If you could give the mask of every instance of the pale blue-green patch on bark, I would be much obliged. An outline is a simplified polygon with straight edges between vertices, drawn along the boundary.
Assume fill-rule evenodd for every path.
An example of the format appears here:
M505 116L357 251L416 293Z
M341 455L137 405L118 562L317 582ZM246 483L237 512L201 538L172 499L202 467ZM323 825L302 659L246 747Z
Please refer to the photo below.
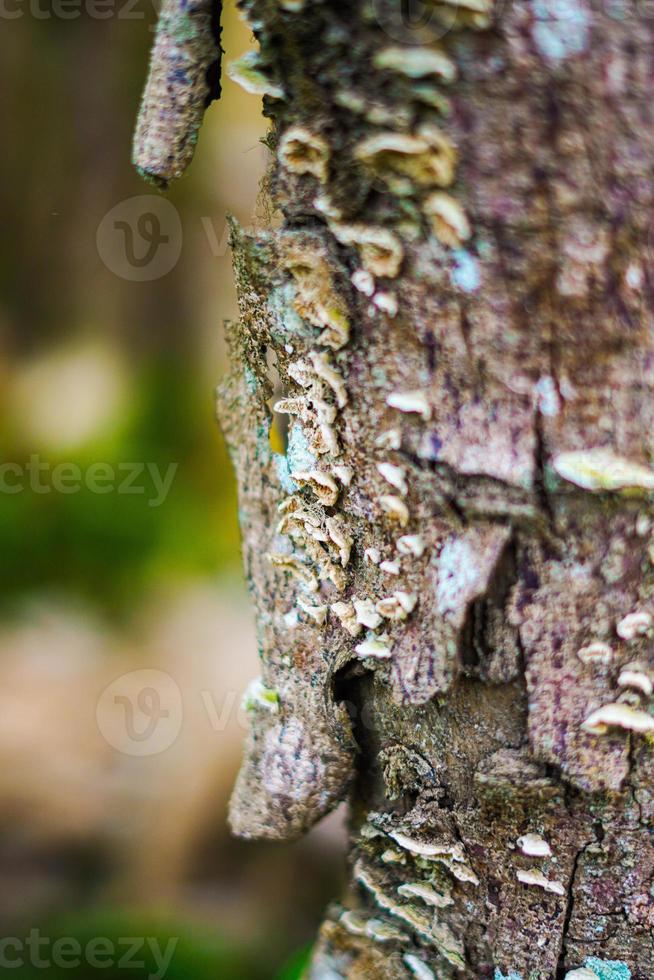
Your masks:
M298 486L291 477L289 469L289 465L287 457L278 453L273 453L274 462L280 484L285 493L292 494L299 490Z
M465 249L458 249L453 252L453 256L455 264L450 273L451 279L459 288L468 293L476 291L479 288L481 280L477 259Z
M523 980L522 975L512 970L505 976L497 967L494 976L494 980Z
M289 281L271 290L268 301L268 305L275 319L275 333L279 339L283 340L292 335L307 337L312 336L313 332L308 325L296 311L293 304L295 296L295 285Z
M288 439L287 456L286 457L290 473L311 471L317 467L317 459L311 452L307 438L299 425L296 424L291 426Z
M537 21L532 30L534 40L541 54L550 61L560 61L584 51L588 47L590 28L588 11L575 0L533 0L533 9Z
M589 956L585 961L585 967L595 972L600 980L631 980L631 971L627 964L620 961L615 961L603 960Z

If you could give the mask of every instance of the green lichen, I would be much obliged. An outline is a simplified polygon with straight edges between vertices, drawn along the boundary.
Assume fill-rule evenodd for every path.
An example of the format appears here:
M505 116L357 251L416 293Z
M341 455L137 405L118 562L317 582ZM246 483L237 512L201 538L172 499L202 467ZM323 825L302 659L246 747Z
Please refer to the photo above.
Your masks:
M627 964L620 961L615 961L603 960L593 957L588 957L585 961L585 966L595 972L600 980L631 980L632 973Z

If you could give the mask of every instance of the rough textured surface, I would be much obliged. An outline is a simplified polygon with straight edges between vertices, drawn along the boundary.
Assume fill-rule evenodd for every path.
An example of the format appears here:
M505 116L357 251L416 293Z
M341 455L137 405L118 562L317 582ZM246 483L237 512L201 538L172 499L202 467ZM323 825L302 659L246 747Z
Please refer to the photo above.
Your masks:
M149 73L140 108L133 144L133 164L145 179L163 188L183 174L193 157L198 134L206 106L220 95L220 18L221 0L163 0L151 57Z
M474 0L421 6L409 27L401 0L345 2L246 0L241 5L261 44L260 71L276 157L268 188L282 216L281 228L254 239L233 231L242 320L229 328L233 368L218 401L239 477L246 567L258 615L263 679L251 697L252 730L232 806L232 827L243 836L294 837L349 794L351 805L351 891L327 915L308 975L312 980L429 977L553 980L579 969L602 980L646 980L654 975L653 711L653 420L652 259L649 242L654 169L654 22L641 4L576 0ZM524 850L527 833L546 843L536 855Z

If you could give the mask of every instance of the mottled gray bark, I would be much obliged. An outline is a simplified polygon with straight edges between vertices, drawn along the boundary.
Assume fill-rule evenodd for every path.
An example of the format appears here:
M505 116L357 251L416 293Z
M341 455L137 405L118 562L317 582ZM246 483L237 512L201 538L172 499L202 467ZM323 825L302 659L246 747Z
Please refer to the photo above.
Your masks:
M232 805L232 828L243 837L293 838L346 798L351 814L351 889L326 915L309 978L551 978L645 980L654 976L653 541L653 376L651 215L654 157L654 8L627 0L461 0L409 8L398 0L246 0L241 4L261 44L261 59L239 69L247 87L265 92L275 159L268 190L281 216L280 228L255 238L232 231L242 317L229 328L232 368L219 396L220 412L238 473L246 569L256 607L263 678L249 693L252 727ZM287 450L274 452L269 431L281 416L289 420Z

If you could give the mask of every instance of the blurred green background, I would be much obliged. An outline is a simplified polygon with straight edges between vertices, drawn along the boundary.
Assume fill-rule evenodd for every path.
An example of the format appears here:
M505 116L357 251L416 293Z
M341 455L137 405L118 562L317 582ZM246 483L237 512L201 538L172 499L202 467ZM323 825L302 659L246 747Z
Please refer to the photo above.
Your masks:
M82 947L95 937L145 936L178 940L166 976L179 980L297 977L326 900L338 890L343 827L338 815L293 847L244 844L228 837L225 810L244 735L240 693L258 671L252 619L241 576L234 481L215 419L214 390L226 366L222 322L237 315L224 215L229 210L247 227L266 225L257 185L267 164L260 102L223 77L223 101L209 110L192 168L167 197L174 211L161 210L161 198L140 182L130 166L130 141L157 11L147 0L1 0L0 115L3 138L0 190L0 447L0 968L9 938L23 943L14 976L41 976L25 938L36 928L51 946L60 937L75 937ZM162 672L179 692L184 717L173 743L136 756L108 734L100 713L108 685L142 670ZM174 260L137 273L126 257L127 237L112 233L112 211L135 224L141 213L159 214ZM240 56L252 43L231 2L224 10L225 62ZM105 978L153 976L153 965L121 966L115 962L97 969ZM84 959L80 967L49 965L52 976L91 976L97 970ZM114 473L103 493L88 474ZM157 497L153 480L168 473L173 482ZM134 476L130 492L118 486L128 467Z

